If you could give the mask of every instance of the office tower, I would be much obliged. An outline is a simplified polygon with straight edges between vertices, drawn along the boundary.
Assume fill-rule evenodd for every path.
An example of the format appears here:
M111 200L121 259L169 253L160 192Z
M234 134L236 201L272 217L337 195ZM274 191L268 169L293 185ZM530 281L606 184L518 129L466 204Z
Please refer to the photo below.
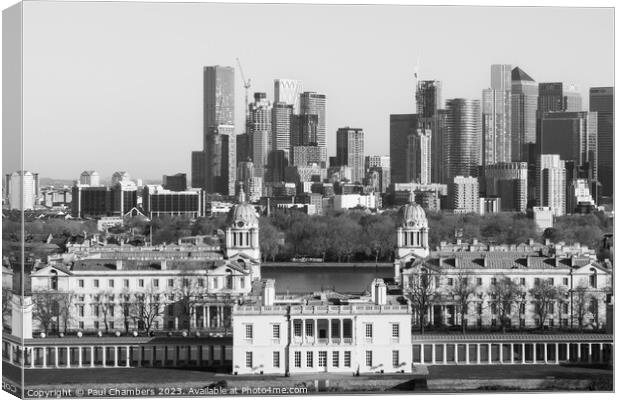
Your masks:
M232 195L235 189L236 171L236 138L234 134L234 126L228 125L221 125L214 127L205 136L205 152L206 176L204 190L208 193L219 193L225 195Z
M91 187L77 184L72 187L72 216L75 218L81 218L103 216L110 215L112 208L112 192L110 187L106 186L97 186Z
M501 211L507 211L526 212L528 195L527 196L528 180L528 164L525 162L512 162L508 163L501 163L484 166L484 191L487 197L499 197L501 200Z
M602 185L602 194L606 196L613 196L613 172L614 162L613 158L614 128L614 87L592 87L589 93L589 104L590 112L597 112L597 123L598 141L597 139L598 178Z
M236 159L238 163L246 161L251 160L252 156L252 147L249 133L242 134L236 135Z
M566 210L566 175L565 164L558 154L543 154L539 156L537 167L537 205L541 207L550 207L554 216L561 216L565 214Z
M98 173L96 171L92 170L86 170L88 171L83 171L80 176L79 182L83 185L95 186L99 186L100 184L100 177Z
M300 114L300 96L303 91L303 86L301 81L292 79L274 79L274 105L281 102L293 106L293 114Z
M390 155L369 155L365 157L365 169L369 169L373 167L390 168Z
M390 157L391 179L391 183L407 183L407 158L408 136L416 132L418 125L418 118L417 114L392 114L390 117Z
M280 182L284 180L284 174L285 170L289 165L289 152L284 150L273 150L269 152L267 160L267 167L265 171L265 175L264 179L268 182Z
M207 157L207 151L193 151L191 154L191 187L195 188L199 188L206 189L206 183Z
M446 166L446 170L445 175L448 182L453 182L454 177L459 176L478 176L478 166L481 161L481 125L480 100L456 99L450 99L446 101L446 130L443 143L444 153L443 160Z
M424 184L431 183L431 133L430 129L423 129L419 128L407 137L406 166L406 178L408 182L414 182Z
M306 166L312 164L316 164L323 168L327 167L325 162L326 156L326 149L315 146L294 146L290 164L293 166Z
M267 99L266 93L258 92L254 94L254 102L249 105L249 122L250 134L252 145L252 160L254 164L256 176L264 178L268 161L269 152L272 146L271 142L272 134L272 105Z
M137 206L137 185L132 181L127 179L123 179L112 185L111 190L111 207L110 214L118 216L123 216L135 207Z
M145 185L142 191L142 209L150 219L157 216L183 216L189 218L196 218L202 216L202 211L201 202L204 192L202 191L169 190L159 185Z
M365 177L364 170L364 133L362 129L345 127L343 128L339 128L337 132L337 164L340 166L347 166L351 168L351 183L362 183Z
M203 129L205 134L209 132L209 128L216 127L220 125L234 125L234 68L226 66L206 66L203 72L203 97L204 107L203 114L204 122Z
M242 186L247 196L249 201L252 202L258 201L262 195L263 178L255 176L254 163L249 161L243 161L245 162L240 162L237 171L237 196Z
M562 111L573 112L582 111L582 103L581 96L576 86L565 84L561 82L554 82L550 83L539 83L538 98L538 113L547 112Z
M35 203L38 195L39 185L39 178L37 173L32 173L28 171L17 171L6 175L6 190L9 209L22 211L34 209Z
M477 213L479 210L479 185L477 177L467 176L455 176L452 181L448 186L448 200L449 208L453 210L456 213Z
M313 92L303 92L300 97L300 115L317 115L316 142L319 147L326 148L326 95ZM302 127L304 122L302 119L301 123Z
M390 185L390 169L385 167L377 166L373 166L366 169L366 185L370 186L373 189L371 190L382 193L386 193Z
M307 114L303 115L291 115L291 137L290 141L291 147L298 146L318 146L318 126L319 116L314 114Z
M418 82L415 94L417 115L421 118L427 118L435 116L438 110L442 107L441 96L441 82L436 80L424 80Z
M574 179L570 181L567 178L567 186L566 209L568 213L575 213L585 209L587 213L596 207L596 203L591 194L589 182L585 179Z
M503 162L510 162L512 158L511 145L511 65L491 65L491 88L483 90L482 113L482 134L483 144L482 165L488 165Z
M511 84L512 96L511 104L512 108L511 116L512 154L512 161L520 162L528 162L528 144L536 143L536 114L538 103L538 85L528 74L518 67L515 67L512 71L512 82Z
M178 173L174 175L163 175L162 180L162 187L167 190L174 191L185 191L187 188L187 178L185 173Z
M293 113L293 106L283 102L277 102L273 104L272 113L272 150L284 150L288 155L291 145L290 141L291 133L291 117Z
M580 169L587 169L587 178L593 181L598 181L597 160L597 122L598 118L596 112L581 111L583 112L549 112L539 113L539 121L537 125L537 154L558 154L563 161L574 161Z

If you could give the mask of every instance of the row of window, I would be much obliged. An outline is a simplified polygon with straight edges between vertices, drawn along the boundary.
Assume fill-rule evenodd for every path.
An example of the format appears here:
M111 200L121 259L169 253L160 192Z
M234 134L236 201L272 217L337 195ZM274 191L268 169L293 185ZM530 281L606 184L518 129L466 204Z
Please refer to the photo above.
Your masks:
M399 338L400 334L400 328L398 323L391 323L391 338ZM365 323L365 338L373 338L373 323ZM253 339L253 324L245 324L245 339ZM272 324L272 339L280 339L280 324ZM301 336L301 321L295 321L294 326L294 336ZM314 328L312 324L306 324L306 336L312 337L314 334Z
M589 286L593 288L597 288L597 276L595 270L589 277ZM515 278L515 284L518 280L519 285L524 286L526 285L526 278ZM455 282L455 278L447 278L446 281L447 286L454 286ZM562 277L562 286L569 286L569 277ZM480 277L475 278L475 282L477 286L483 286L483 279ZM440 282L441 278L440 276L435 276L435 287L440 287L441 286ZM497 284L497 278L493 276L490 280L490 285L492 286ZM543 278L534 278L534 284L539 285L543 280ZM545 280L551 285L555 284L554 278L546 278ZM469 278L461 278L464 285L469 285ZM410 279L415 279L413 275Z
M223 288L233 289L233 275L229 275L225 277L226 280ZM218 289L220 278L215 277L210 278L211 288ZM101 280L97 278L92 280L92 287L96 288L100 288L102 284ZM191 279L185 278L180 282L180 286L185 287L189 287L191 284ZM160 287L160 279L154 278L150 280L152 287L156 288ZM205 287L205 278L197 278L195 284L199 287ZM167 279L167 287L172 288L179 285L175 283L176 279ZM109 279L106 286L110 288L115 288L115 279ZM78 279L78 288L85 288L86 283L84 279ZM130 288L130 279L123 279L123 288ZM245 288L245 277L240 277L239 284L241 289ZM145 279L138 279L137 282L138 287L145 287Z

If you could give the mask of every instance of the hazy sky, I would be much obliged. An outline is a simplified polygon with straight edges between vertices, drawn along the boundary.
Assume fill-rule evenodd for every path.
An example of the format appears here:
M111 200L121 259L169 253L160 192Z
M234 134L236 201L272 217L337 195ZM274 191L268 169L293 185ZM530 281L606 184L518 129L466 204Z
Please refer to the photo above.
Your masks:
M26 2L24 8L24 128L25 168L46 177L77 179L81 171L94 168L106 179L116 170L126 170L135 178L151 179L179 172L190 172L190 152L202 147L202 67L208 65L236 65L235 57L240 57L246 77L252 80L251 92L264 91L272 101L274 78L302 79L304 90L320 92L327 95L328 154L335 154L335 132L339 126L363 127L366 135L366 154L389 154L389 114L414 112L414 68L419 56L421 78L443 80L443 100L456 97L478 98L489 84L491 63L517 64L537 81L565 81L580 86L586 108L588 87L613 85L613 9L380 6L337 6L131 3L62 3ZM237 69L235 85L237 134L243 131L244 87Z

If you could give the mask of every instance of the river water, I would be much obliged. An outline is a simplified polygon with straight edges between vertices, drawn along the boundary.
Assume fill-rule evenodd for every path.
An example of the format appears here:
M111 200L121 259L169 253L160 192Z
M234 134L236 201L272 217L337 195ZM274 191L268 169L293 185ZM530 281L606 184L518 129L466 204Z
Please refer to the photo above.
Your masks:
M331 289L341 293L359 293L367 290L373 278L393 278L393 267L384 265L374 266L321 266L312 265L304 266L289 266L279 266L263 265L261 269L262 279L275 279L276 293L281 294L288 294L309 293L326 289Z

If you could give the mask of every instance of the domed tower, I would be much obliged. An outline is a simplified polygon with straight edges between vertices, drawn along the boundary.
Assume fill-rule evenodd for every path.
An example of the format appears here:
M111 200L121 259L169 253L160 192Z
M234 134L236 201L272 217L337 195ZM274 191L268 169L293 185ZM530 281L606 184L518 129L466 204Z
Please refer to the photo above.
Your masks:
M404 205L399 212L400 221L397 230L397 242L395 252L395 280L400 282L400 270L404 264L414 258L425 258L429 255L428 232L428 223L424 209L415 202L415 196L413 191L411 191L408 204Z
M225 255L227 259L239 254L243 254L253 260L260 261L259 228L259 224L257 214L253 206L246 202L245 195L242 187L239 194L239 204L233 207L228 216L228 227L225 233Z

